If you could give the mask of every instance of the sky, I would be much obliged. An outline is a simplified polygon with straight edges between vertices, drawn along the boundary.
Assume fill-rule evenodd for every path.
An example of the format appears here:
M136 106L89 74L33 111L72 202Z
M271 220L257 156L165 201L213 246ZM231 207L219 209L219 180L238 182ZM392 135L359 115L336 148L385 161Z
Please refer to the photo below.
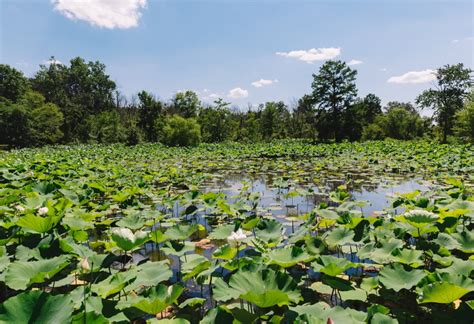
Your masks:
M359 97L373 92L385 103L389 101L413 101L420 92L434 85L434 72L440 65L462 63L473 69L474 25L473 1L447 0L359 0L306 1L294 0L25 0L0 0L0 62L21 70L28 76L33 76L41 64L66 64L75 56L104 63L110 76L117 84L120 91L129 97L142 90L147 90L164 100L170 99L177 91L195 90L204 102L212 103L218 96L242 108L268 101L282 100L290 104L311 91L312 76L327 59L344 60L358 71L357 82ZM51 56L55 56L56 62L48 61Z

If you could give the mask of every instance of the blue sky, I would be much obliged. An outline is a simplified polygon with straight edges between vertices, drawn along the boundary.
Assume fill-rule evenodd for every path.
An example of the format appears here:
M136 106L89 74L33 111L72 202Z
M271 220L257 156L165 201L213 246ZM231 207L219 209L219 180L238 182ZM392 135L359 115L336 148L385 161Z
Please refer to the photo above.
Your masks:
M283 100L289 103L311 90L312 73L317 72L324 60L330 58L363 63L351 66L359 71L357 82L360 97L372 92L381 97L384 103L391 100L413 101L417 94L432 85L432 71L441 65L461 62L473 68L473 1L421 1L417 0L379 1L334 1L206 0L166 0L0 0L1 20L0 61L20 69L30 76L38 69L38 65L53 55L61 62L66 63L73 57L80 56L88 60L98 60L106 64L108 72L124 94L130 96L141 90L148 90L166 101L178 90L191 89L197 91L204 101L212 102L214 97L219 96L241 107L270 100Z

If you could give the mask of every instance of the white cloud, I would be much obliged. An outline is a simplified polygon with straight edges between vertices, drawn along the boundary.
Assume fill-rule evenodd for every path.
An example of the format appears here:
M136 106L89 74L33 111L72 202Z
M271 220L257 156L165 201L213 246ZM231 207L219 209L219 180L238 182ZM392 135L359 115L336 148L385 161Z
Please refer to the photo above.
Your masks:
M276 52L276 56L277 55L289 58L296 58L300 60L304 61L308 63L312 63L315 61L321 61L325 60L332 59L340 55L341 51L341 48L330 48L314 48L307 50L298 50L287 52Z
M257 88L260 88L265 86L270 85L274 83L278 83L278 81L277 79L273 80L261 79L260 80L252 82L251 85Z
M105 28L112 29L116 28L125 29L137 26L141 15L141 10L146 6L147 0L51 0L55 9L68 18L74 20L81 20L86 21L92 25Z
M350 60L347 64L349 65L349 66L362 64L363 62L363 61L355 59Z
M238 99L247 98L248 96L248 91L239 87L233 89L231 89L228 94L228 97L234 99Z
M392 83L403 84L410 83L414 84L419 83L424 83L432 81L436 79L436 70L427 69L426 70L418 71L411 71L399 76L394 76L389 78L387 82Z
M42 64L49 65L62 65L64 64L60 61L55 59L50 59L42 62L44 63Z
M387 68L380 68L381 73L382 72L386 72L387 70Z

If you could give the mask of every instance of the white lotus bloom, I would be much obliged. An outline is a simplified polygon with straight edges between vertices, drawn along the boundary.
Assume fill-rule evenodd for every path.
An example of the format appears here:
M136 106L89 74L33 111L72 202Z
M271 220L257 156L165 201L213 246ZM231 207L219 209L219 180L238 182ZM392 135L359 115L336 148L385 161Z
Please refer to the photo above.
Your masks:
M21 212L25 211L25 208L23 206L19 205L15 206L16 209Z
M80 262L80 265L81 269L87 272L91 270L88 260L87 256L86 258L82 258Z
M247 235L243 232L241 228L240 228L236 231L238 232L232 232L230 236L227 239L228 243L233 247L237 246L239 244L244 241L247 237Z
M38 209L38 213L39 215L43 215L47 213L48 213L49 210L48 207L42 207Z

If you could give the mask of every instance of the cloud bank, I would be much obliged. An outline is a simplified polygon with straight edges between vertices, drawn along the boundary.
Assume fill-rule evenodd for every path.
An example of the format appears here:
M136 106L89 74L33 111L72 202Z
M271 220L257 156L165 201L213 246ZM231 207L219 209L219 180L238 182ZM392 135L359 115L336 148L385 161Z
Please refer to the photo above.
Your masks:
M418 71L411 71L406 73L399 76L393 76L388 79L387 82L391 83L402 84L412 84L425 83L436 80L436 70L427 69L426 70Z
M234 99L238 99L247 98L248 96L248 91L239 87L233 89L231 89L228 94L228 97Z
M273 84L278 82L279 81L275 79L275 80L260 79L260 80L252 82L251 85L257 88L259 88Z
M320 61L332 59L340 55L341 51L341 48L335 48L331 47L329 48L314 48L307 50L297 50L286 52L276 52L276 55L282 56L288 58L295 58L308 63L312 63L316 61Z
M55 10L59 12L68 18L74 20L80 20L85 21L94 26L111 29L127 29L137 26L141 16L141 10L147 5L147 0L52 0Z

